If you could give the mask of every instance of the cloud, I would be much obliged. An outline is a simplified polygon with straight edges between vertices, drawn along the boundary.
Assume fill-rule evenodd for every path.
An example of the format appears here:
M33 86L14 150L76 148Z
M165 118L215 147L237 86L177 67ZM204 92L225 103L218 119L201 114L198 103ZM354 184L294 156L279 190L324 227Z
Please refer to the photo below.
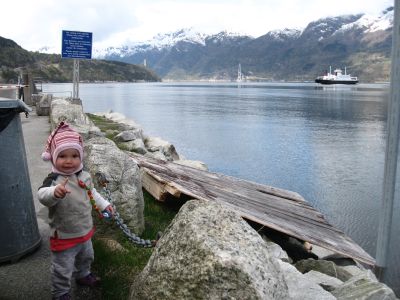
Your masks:
M105 45L118 45L122 43L147 40L159 33L164 33L190 27L206 33L216 33L223 30L259 36L273 29L304 27L310 22L322 17L353 13L377 13L393 4L393 1L383 0L338 0L325 2L322 6L320 1L312 0L204 0L200 1L180 0L84 0L21 0L16 3L8 1L2 3L2 18L0 18L0 36L12 39L28 50L37 49L46 45L61 48L61 30L72 30L93 32L94 43Z
M12 39L16 37L18 42L23 45L43 46L44 45L57 43L61 44L61 30L72 30L93 32L96 39L102 40L117 32L121 32L127 28L136 26L135 19L135 13L130 1L126 0L118 0L115 6L112 1L98 0L81 1L77 0L59 1L39 0L37 1L22 1L23 5L19 6L11 5L6 9L7 13L2 15L0 26L0 35ZM8 23L8 27L3 25Z

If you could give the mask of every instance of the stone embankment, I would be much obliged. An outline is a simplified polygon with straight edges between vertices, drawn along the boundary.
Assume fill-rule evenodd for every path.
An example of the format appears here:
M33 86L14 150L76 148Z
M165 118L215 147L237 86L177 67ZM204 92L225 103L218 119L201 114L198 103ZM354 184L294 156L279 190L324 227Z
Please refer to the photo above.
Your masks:
M130 299L379 299L397 299L392 290L384 284L379 282L371 271L351 259L339 257L326 250L314 247L313 252L303 256L296 255L291 257L278 244L256 231L234 211L222 204L208 201L192 200L184 204L157 244L147 265L135 280L130 292ZM200 168L206 168L204 164L181 159L174 146L158 138L148 137L138 125L123 119L121 115L110 113L102 114L107 118L127 124L125 130L116 135L113 141L107 138L86 116L80 103L73 103L65 99L52 99L48 105L52 127L61 120L67 121L83 135L85 140L85 154L84 163L93 176L99 172L105 174L113 197L120 213L133 232L140 234L144 229L143 208L143 200L140 170L121 148L160 159L186 164ZM306 253L310 249L305 249L302 242L287 236L280 245L295 247L301 252ZM43 96L43 103L51 97Z

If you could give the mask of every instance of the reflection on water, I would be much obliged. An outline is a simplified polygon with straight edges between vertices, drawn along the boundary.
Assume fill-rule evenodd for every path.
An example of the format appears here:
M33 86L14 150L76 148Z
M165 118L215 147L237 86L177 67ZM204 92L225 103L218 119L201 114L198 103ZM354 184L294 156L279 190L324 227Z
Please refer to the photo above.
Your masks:
M349 235L373 256L375 252L384 162L388 84L361 84L354 86L324 86L308 83L270 83L238 84L178 83L134 84L111 83L107 84L82 84L80 90L86 112L119 111L142 125L146 133L166 139L175 145L179 153L190 159L204 161L213 171L298 192L326 215L329 221ZM395 249L400 245L399 202L396 196L394 212L388 283L399 292L400 253ZM43 87L48 90L65 89L66 85L50 85Z

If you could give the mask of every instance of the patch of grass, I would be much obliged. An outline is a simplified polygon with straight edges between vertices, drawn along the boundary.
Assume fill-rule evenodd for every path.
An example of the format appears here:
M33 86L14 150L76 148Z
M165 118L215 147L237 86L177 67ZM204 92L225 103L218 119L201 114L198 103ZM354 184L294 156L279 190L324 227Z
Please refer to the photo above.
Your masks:
M135 278L143 269L152 254L153 248L146 248L134 246L116 225L95 219L97 231L93 239L93 243L95 252L95 261L93 265L93 271L102 278L101 294L104 299L116 300L127 299L129 294L129 289ZM153 240L156 236L157 232L165 230L177 213L161 203L157 202L151 195L144 191L144 200L145 208L144 212L145 224L145 230L141 238ZM128 252L122 252L114 251L106 247L100 238L111 238L118 241Z
M123 246L129 251L125 253L112 251L100 241L96 237L93 241L95 256L95 261L92 267L95 273L99 275L102 279L101 290L102 299L118 300L123 299L128 299L130 287L131 286L136 275L143 269L152 253L152 249L148 248L138 248L134 246Z
M128 147L122 143L117 143L118 148L125 151L129 151Z
M100 116L93 114L87 113L87 115L101 131L114 130L122 131L126 129L126 126L117 122L113 121L102 116Z
M155 200L148 192L145 191L143 192L145 205L144 207L145 229L143 236L148 239L154 239L159 231L164 232L166 227L169 225L176 214L176 212L169 207Z
M93 122L102 132L106 133L106 137L112 140L118 133L127 129L126 125L115 122L104 117L93 114L87 113L87 115Z

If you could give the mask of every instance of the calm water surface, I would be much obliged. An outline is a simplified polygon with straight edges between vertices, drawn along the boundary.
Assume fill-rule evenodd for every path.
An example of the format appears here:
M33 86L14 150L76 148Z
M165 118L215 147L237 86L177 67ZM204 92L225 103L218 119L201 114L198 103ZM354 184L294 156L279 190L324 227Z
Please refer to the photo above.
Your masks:
M191 159L205 162L212 171L298 192L315 207L326 215L327 219L361 245L366 251L375 257L378 221L381 199L384 160L387 111L388 85L382 84L347 86L321 86L311 83L304 84L292 83L260 83L239 85L232 83L221 84L197 83L147 83L139 84L117 83L80 84L80 94L85 112L104 112L110 110L121 113L139 123L148 135L160 137L174 144L179 154ZM399 194L396 190L389 267L387 282L400 294L400 219ZM43 86L44 92L56 92L55 96L70 96L73 84L51 84Z

